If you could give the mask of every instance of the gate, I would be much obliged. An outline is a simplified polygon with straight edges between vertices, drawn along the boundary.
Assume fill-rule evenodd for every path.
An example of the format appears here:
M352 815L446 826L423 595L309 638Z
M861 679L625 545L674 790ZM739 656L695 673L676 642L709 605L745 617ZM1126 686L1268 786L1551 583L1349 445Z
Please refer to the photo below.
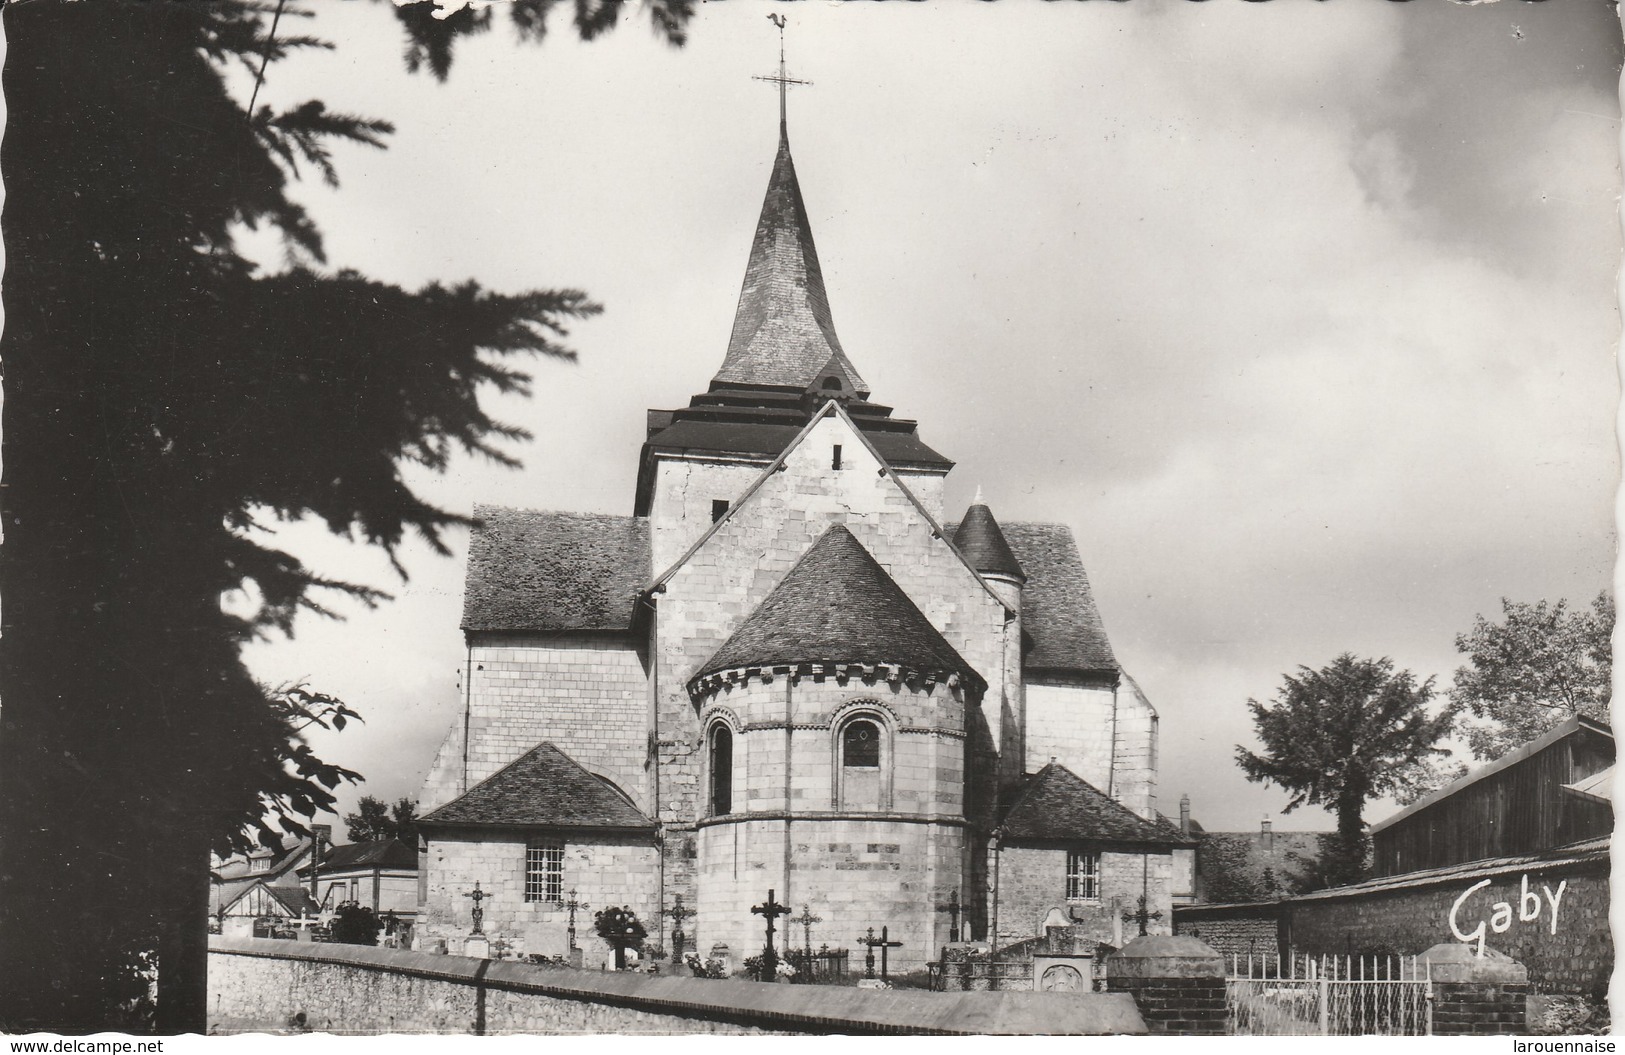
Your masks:
M1283 960L1273 957L1232 957L1232 967L1226 986L1228 1033L1234 1035L1431 1035L1432 990L1428 964L1415 956L1378 955L1313 957L1295 954Z

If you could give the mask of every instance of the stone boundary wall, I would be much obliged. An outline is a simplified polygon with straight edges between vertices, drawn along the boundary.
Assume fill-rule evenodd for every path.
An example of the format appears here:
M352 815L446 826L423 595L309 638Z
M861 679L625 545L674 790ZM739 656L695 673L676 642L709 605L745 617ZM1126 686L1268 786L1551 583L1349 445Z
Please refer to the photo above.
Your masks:
M1453 903L1483 877L1492 881L1472 893L1458 912L1458 924L1467 932L1490 920L1495 903L1508 903L1514 912L1509 928L1500 934L1486 930L1486 943L1526 966L1532 990L1545 993L1570 992L1595 997L1607 991L1615 957L1609 923L1609 877L1607 861L1560 867L1532 866L1491 876L1462 877L1384 890L1371 890L1343 896L1327 891L1286 901L1283 935L1298 951L1314 954L1386 950L1403 954L1418 953L1439 942L1457 942L1448 922ZM1543 911L1535 921L1519 919L1525 876ZM1541 887L1555 888L1564 882L1556 934L1552 933L1550 911Z
M1227 966L1232 958L1265 957L1276 960L1281 954L1280 929L1281 906L1276 901L1222 905L1176 905L1171 909L1174 934L1198 938L1225 958Z
M645 1033L1032 1035L1144 1034L1147 1028L1128 994L1096 993L927 992L706 980L668 975L593 972L363 946L213 937L209 955L209 1029L210 1033L278 1032L385 1033Z

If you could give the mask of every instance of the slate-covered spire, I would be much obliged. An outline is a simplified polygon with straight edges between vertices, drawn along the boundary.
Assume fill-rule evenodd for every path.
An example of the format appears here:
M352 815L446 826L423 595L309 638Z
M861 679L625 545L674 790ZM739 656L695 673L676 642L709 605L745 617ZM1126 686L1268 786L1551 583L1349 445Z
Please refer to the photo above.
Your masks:
M1026 576L989 507L981 501L981 493L980 489L954 534L954 545L979 573L1006 577L1019 584L1025 582Z
M827 364L837 363L859 397L868 397L869 388L843 352L834 328L818 258L790 151L786 127L781 123L777 155L751 249L726 357L712 383L818 388L823 382Z

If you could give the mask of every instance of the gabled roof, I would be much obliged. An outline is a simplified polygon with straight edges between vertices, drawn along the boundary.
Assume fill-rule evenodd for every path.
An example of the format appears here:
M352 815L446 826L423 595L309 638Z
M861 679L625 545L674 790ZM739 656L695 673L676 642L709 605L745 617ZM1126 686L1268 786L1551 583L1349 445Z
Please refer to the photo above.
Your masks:
M1540 737L1526 743L1418 800L1392 816L1370 826L1369 831L1376 834L1422 811L1476 783L1521 762L1563 740L1581 733L1607 738L1611 746L1613 735L1610 727L1587 716L1576 714L1566 719Z
M1170 823L1144 820L1058 763L1051 763L1027 778L1007 809L1001 827L1007 840L1060 841L1173 846L1191 846L1196 842Z
M264 890L266 894L290 916L296 918L306 914L314 916L320 912L320 907L303 886L281 886L255 880L228 892L221 897L216 912L226 915L231 908L258 888Z
M477 505L474 514L481 524L471 533L462 624L464 631L623 630L631 627L636 596L651 575L649 521L639 517L536 511Z
M795 436L759 474L738 500L693 543L686 552L648 584L645 594L657 592L717 534L746 508L755 494L773 478L793 451L811 434L818 423L828 417L835 417L843 421L881 466L936 539L940 539L993 600L1004 603L951 542L951 531L941 528L925 507L896 473L871 434L860 430L846 407L836 400L827 400L807 423L799 429Z
M907 595L843 524L829 527L696 674L695 679L727 669L812 663L899 664L924 673L955 673L985 688L985 682L942 636Z
M591 773L550 742L544 742L457 798L433 811L418 821L423 826L488 826L551 829L652 831L656 825L618 789Z
M954 531L953 539L956 546L975 569L983 574L1000 575L1022 581L1026 578L1024 570L1012 551L998 523L987 505L977 502L968 507L964 518Z
M370 869L415 870L417 866L417 853L415 848L396 838L391 838L331 847L318 864L318 875L325 876L352 869ZM300 870L301 875L309 875L309 864Z
M859 395L866 396L870 390L845 355L836 336L813 237L789 149L787 135L782 126L778 149L751 249L726 357L713 382L806 387L819 378L821 371L833 357Z
M1004 537L1027 577L1021 600L1023 630L1032 638L1032 647L1023 658L1026 670L1102 671L1115 672L1119 668L1090 588L1089 581L1070 528L1060 524L1024 522L1009 522L1002 525Z

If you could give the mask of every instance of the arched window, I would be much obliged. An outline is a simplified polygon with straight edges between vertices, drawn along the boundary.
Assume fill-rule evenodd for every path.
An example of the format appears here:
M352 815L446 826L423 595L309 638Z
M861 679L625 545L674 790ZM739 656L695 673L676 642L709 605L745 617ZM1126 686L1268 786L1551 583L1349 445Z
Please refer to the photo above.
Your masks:
M874 723L866 720L857 720L846 725L842 737L842 765L847 768L879 769L880 764L880 732Z
M832 376L824 378L822 386L824 390L840 390L842 387L842 381L837 377Z
M885 810L891 808L891 735L888 725L875 714L859 712L836 726L834 747L835 781L834 805L841 810Z
M733 733L725 723L718 722L712 726L709 748L710 789L710 815L725 815L731 813L733 774Z

